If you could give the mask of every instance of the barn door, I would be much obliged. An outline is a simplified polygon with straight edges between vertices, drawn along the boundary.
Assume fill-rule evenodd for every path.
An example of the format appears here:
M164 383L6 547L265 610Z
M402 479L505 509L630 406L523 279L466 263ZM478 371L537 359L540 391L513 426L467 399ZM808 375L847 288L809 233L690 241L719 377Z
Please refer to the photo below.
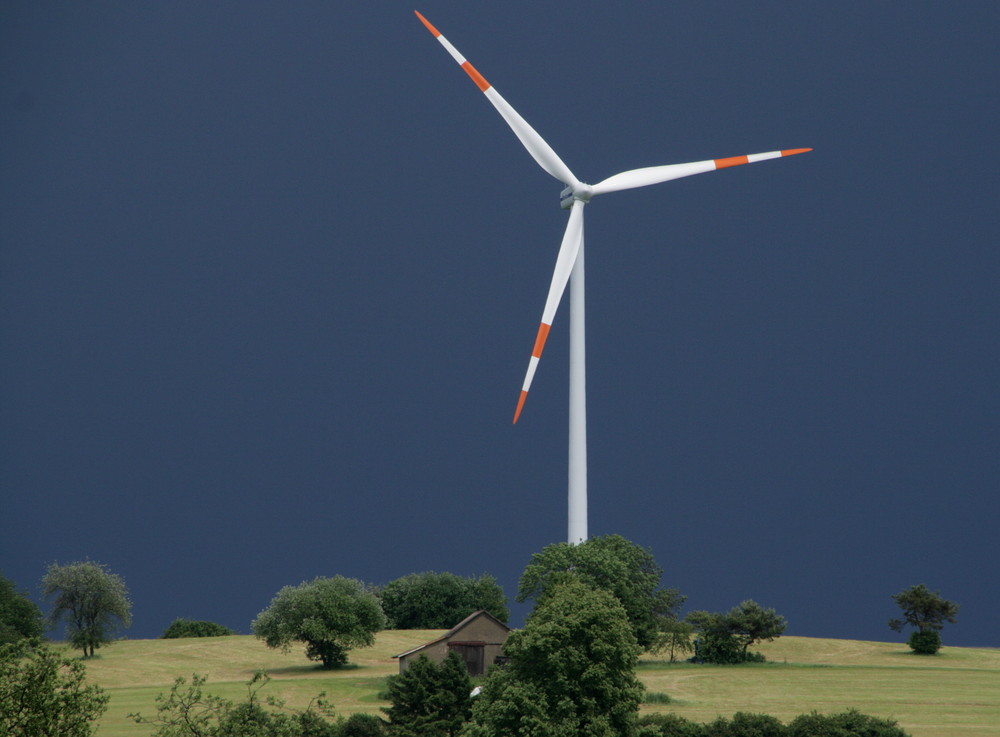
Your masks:
M470 676L478 676L484 673L484 643L448 643L449 650L456 652L462 659L465 664Z

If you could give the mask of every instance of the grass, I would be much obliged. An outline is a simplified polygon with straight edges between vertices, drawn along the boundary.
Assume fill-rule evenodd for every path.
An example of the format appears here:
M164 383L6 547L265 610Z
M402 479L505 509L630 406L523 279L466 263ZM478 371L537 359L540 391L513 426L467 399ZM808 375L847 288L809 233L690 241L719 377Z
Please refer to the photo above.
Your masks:
M669 703L643 703L642 712L674 712L689 719L705 721L743 711L772 714L785 721L814 710L827 713L853 708L877 716L894 718L914 737L993 737L1000 722L1000 649L944 647L937 656L915 656L905 644L785 637L759 648L767 657L767 663L725 667L666 662L644 657L637 672L649 692L669 695ZM156 695L168 691L176 676L206 675L206 692L238 700L246 695L245 685L257 669L264 669L273 679L264 692L286 700L290 707L303 708L322 690L341 716L360 711L378 714L385 703L378 699L385 677L399 670L394 656L443 633L439 630L381 632L373 648L351 651L351 668L326 672L307 660L299 647L284 655L250 636L165 640L122 641L101 649L96 659L86 661L88 677L109 691L112 700L99 728L100 737L148 737L152 730L125 718L130 711L154 717Z

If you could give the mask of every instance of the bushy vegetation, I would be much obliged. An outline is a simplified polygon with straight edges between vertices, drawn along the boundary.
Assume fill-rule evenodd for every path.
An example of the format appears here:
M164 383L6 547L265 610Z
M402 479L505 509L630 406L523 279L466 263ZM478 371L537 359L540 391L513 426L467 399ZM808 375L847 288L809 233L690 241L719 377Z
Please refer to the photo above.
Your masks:
M161 639L208 637L228 636L236 634L234 631L222 625L213 622L201 620L191 620L183 618L176 618L167 628L161 636Z
M375 633L384 628L386 623L379 601L361 581L340 576L330 578L319 578L293 586L286 586L278 592L267 609L261 612L251 624L254 635L265 641L268 646L288 650L293 642L305 642L308 659L321 661L323 668L338 668L347 664L347 653L352 648L372 646Z
M42 614L38 607L24 594L16 590L13 582L0 575L0 645L11 644L25 638L41 637L44 631L44 627Z
M750 652L749 647L757 642L774 640L783 633L787 625L786 620L772 609L766 609L752 600L745 600L725 614L702 611L691 612L687 618L699 635L695 657L695 661L717 664L733 664L747 662L760 662L765 659L758 653Z
M467 737L535 737L539 735L578 735L582 737L631 737L636 734L638 709L644 688L634 674L640 650L625 608L615 596L567 573L547 591L527 619L524 628L511 633L504 650L511 662L490 672L473 706L472 719L463 734Z
M721 717L708 724L697 723L674 714L650 714L639 717L640 737L908 737L907 733L899 727L895 721L863 714L857 711L851 710L840 714L824 715L816 713L799 716L786 725L772 715L738 712L730 719Z
M298 712L285 709L284 702L270 696L261 702L259 692L271 679L259 670L247 684L248 694L246 700L239 703L208 694L203 690L207 678L194 673L189 684L185 678L176 679L169 693L156 696L157 714L155 718L146 718L139 714L128 715L137 723L155 726L152 737L344 737L343 724L330 720L333 716L332 707L319 695L305 711Z
M410 574L390 582L378 593L390 629L449 629L477 610L485 610L505 624L509 617L506 594L494 577L486 574L476 577L463 578L452 573L423 572Z
M389 678L387 695L392 707L384 710L388 716L391 733L397 737L456 737L471 715L472 703L471 693L472 685L465 664L457 654L452 651L440 665L423 655L409 664L405 672Z
M106 709L109 697L104 690L95 685L86 685L85 666L78 660L68 659L36 638L22 639L14 643L0 646L0 733L6 737L44 737L51 735L61 737L88 737L92 734L94 723Z

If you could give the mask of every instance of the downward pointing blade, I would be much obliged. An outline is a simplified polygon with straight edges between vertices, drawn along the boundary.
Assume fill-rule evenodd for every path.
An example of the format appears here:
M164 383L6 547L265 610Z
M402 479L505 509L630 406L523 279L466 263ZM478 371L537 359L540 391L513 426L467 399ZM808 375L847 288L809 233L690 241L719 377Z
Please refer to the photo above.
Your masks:
M808 152L813 149L801 148L695 162L642 168L619 173L592 186L593 195L656 184L675 179L724 168Z
M474 82L498 111L537 163L550 175L570 186L579 187L581 183L543 138L516 112L496 90L428 20L417 11L413 11L425 26L437 39Z
M516 423L522 410L556 312L571 274L583 241L583 210L585 203L579 200L574 200L558 255L540 325L514 416L513 422Z

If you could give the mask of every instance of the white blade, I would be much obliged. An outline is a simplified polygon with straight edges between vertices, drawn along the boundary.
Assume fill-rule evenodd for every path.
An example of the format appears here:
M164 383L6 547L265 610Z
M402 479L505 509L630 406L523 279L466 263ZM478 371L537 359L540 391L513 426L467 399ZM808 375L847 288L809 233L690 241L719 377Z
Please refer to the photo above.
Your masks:
M571 274L583 241L583 210L585 203L579 200L574 200L557 259L544 309L542 318L513 420L515 424L522 410L556 312Z
M420 20L465 71L498 111L537 163L548 173L555 178L572 187L579 187L581 183L547 143L509 104L437 29L418 12L414 11Z
M803 148L777 151L734 157L679 164L642 168L619 173L592 186L593 195L651 185L675 179L724 168L808 152L813 149Z

